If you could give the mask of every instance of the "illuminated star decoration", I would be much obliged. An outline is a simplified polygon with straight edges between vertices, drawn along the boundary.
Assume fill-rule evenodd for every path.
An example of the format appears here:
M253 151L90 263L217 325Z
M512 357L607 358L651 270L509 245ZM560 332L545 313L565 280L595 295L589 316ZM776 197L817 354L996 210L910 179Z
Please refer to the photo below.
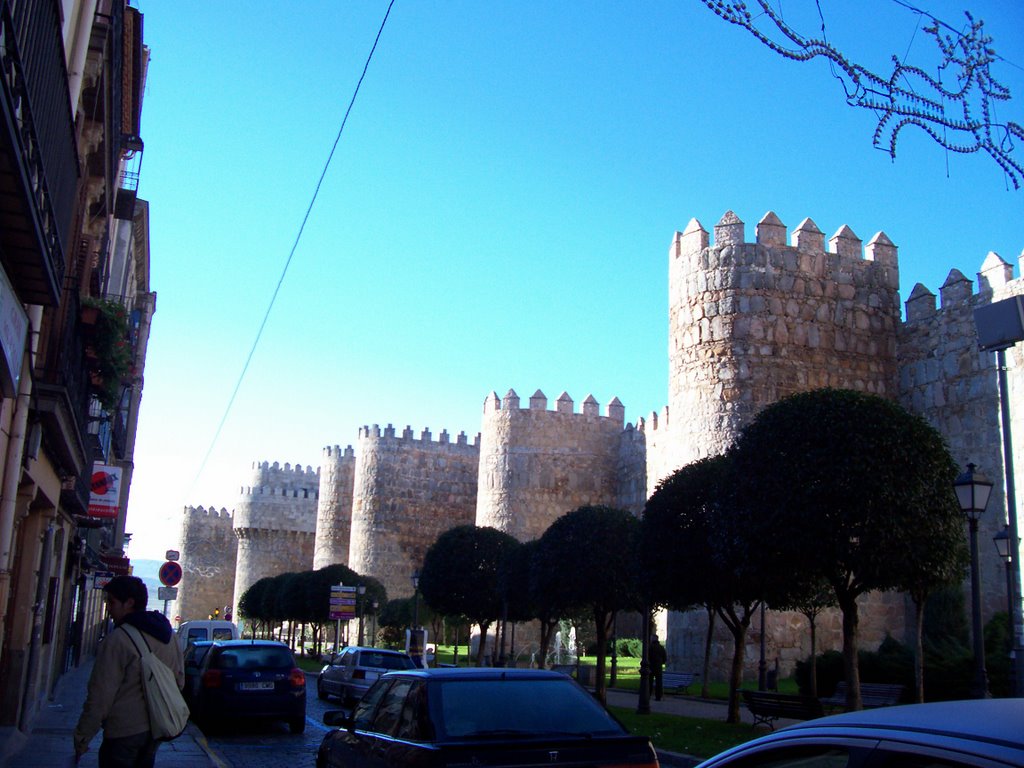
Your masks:
M756 0L762 11L756 21L743 1L701 0L722 19L746 29L767 47L784 57L797 61L806 61L824 56L844 74L832 69L843 85L848 104L872 110L880 117L872 140L875 147L884 149L884 138L888 135L888 153L895 160L898 136L906 126L916 126L949 151L965 154L984 151L994 159L1017 190L1024 175L1024 166L1012 157L1015 139L1024 141L1024 128L1016 122L993 123L991 111L994 101L1009 101L1010 91L991 77L990 64L998 58L990 45L992 39L983 33L983 22L966 13L969 27L967 32L944 35L936 18L923 30L933 37L942 55L938 79L934 79L918 67L904 65L893 55L893 73L887 80L850 61L826 41L803 37L777 16L765 0ZM756 25L765 16L789 43L782 44L772 39ZM954 73L957 87L951 90L944 86L940 76L948 68ZM913 80L922 88L920 94L908 86ZM946 137L952 131L957 140Z

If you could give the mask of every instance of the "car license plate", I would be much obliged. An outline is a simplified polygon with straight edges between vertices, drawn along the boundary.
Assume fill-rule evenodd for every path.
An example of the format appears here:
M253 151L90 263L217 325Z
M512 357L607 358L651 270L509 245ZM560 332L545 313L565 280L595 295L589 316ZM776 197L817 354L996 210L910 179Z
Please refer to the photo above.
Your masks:
M250 691L274 690L274 681L262 681L260 682L243 682L238 684L239 690Z

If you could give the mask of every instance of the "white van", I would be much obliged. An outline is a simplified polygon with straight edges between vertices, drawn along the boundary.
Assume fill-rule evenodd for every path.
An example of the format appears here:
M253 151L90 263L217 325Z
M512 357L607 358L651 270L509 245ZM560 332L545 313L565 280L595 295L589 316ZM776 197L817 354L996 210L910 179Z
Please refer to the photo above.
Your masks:
M178 642L182 651L186 650L189 644L199 641L216 640L227 640L238 639L240 635L237 627L233 622L225 620L193 620L183 622L177 629Z

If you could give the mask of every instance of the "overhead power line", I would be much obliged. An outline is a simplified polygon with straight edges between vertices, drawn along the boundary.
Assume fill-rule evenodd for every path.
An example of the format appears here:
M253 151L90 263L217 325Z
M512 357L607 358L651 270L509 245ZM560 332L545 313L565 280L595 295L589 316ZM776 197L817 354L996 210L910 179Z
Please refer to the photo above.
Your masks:
M296 251L343 132L395 1L391 0L384 15L376 36L346 110L328 156L322 170L281 273L244 364L217 428L189 489L189 496L201 476L216 445L250 365L294 255Z

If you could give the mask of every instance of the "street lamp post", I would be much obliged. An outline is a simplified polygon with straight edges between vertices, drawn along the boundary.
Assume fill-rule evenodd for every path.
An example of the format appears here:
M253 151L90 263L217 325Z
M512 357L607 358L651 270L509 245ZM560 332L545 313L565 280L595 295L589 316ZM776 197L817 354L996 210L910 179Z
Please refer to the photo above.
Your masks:
M1011 536L1008 523L992 538L1000 558L1004 560L1006 564L1007 598L1009 620L1012 624L1013 618L1014 600L1012 558L1012 547L1019 547L1019 541L1011 544ZM1011 642L1009 673L1009 689L1011 693L1017 690L1015 676L1016 672L1014 662L1015 651Z
M972 620L974 655L974 676L971 693L974 698L989 698L987 674L985 664L981 609L979 562L977 539L978 519L986 508L993 484L985 475L975 471L976 465L969 463L966 471L955 480L954 487L960 507L967 517L969 525L970 540L972 606Z
M375 647L377 635L377 618L379 606L379 601L375 599L371 601L372 615L371 634L371 647Z
M413 630L417 629L419 625L418 622L418 589L420 577L420 570L415 570L412 574L411 579L414 590L414 599Z
M357 586L357 600L358 622L358 644L361 648L363 644L363 624L364 602L364 598L366 591L366 586L362 584Z

